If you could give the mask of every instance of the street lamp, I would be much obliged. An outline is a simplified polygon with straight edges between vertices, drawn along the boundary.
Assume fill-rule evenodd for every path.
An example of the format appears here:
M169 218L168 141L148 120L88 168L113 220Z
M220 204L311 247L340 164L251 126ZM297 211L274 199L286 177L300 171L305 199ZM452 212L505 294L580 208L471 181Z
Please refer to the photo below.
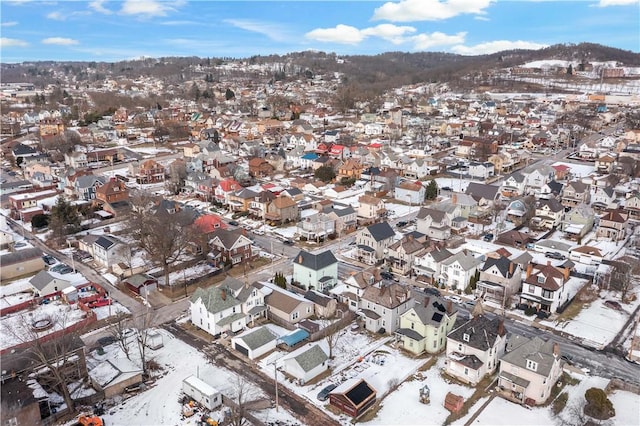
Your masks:
M73 254L71 251L71 241L68 239L67 238L68 247L70 250L70 255L72 263L72 267L75 274L76 273L75 262Z

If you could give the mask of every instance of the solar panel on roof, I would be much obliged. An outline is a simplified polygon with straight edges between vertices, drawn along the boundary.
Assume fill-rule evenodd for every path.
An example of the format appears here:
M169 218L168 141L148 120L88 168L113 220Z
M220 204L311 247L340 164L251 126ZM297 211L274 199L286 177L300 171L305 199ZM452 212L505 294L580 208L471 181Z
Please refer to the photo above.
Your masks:
M442 320L443 316L442 314L438 313L434 313L432 317L432 320L436 322L440 322Z

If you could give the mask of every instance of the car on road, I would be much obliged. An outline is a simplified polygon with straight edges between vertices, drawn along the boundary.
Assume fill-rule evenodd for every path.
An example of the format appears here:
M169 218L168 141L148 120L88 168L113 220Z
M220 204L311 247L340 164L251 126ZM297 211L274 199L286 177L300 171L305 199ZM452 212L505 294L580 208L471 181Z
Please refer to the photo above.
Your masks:
M397 222L396 226L400 228L406 226L407 226L408 222L406 221L401 221Z
M232 220L228 222L229 225L234 226L239 226L239 222L235 221L236 220Z
M447 191L451 192L452 190L452 188L447 186L445 186L441 188L441 191Z
M495 234L489 233L488 233L483 236L483 240L489 242L493 241L494 235Z
M388 280L392 280L394 277L392 273L391 272L383 271L380 273L381 278Z
M428 287L424 289L424 292L428 294L437 296L441 296L441 294L439 290L435 288L429 287Z
M283 241L283 244L291 246L295 244L294 243L292 240L288 239L287 239Z
M573 364L574 360L573 356L569 354L562 354L560 358L569 364Z
M444 296L444 299L449 300L457 304L463 303L461 297L454 295L451 296Z
M324 388L318 393L317 398L317 399L321 401L325 401L328 399L329 395L338 385L336 384L330 384Z
M54 264L57 263L57 259L56 259L52 256L48 255L44 255L42 258L45 264L49 266Z
M565 258L565 256L558 252L548 252L544 255L548 258L558 260L564 260Z
M50 267L50 271L55 272L60 272L60 270L64 268L68 268L68 265L64 264L65 263L61 263L57 265L56 265L51 268Z
M61 274L68 274L74 272L74 271L71 267L67 266L66 266L57 271L57 272Z
M19 248L26 247L27 245L27 243L22 241L20 241L13 244L14 248Z

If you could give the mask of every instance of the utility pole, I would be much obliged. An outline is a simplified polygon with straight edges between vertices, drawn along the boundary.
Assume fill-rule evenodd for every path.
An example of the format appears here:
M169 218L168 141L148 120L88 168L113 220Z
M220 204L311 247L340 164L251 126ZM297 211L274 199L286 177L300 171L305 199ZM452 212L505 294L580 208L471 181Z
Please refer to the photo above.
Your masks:
M275 391L275 404L276 412L278 412L279 401L278 396L279 398L278 391L277 371L277 366L275 360L273 364L274 366L274 371Z

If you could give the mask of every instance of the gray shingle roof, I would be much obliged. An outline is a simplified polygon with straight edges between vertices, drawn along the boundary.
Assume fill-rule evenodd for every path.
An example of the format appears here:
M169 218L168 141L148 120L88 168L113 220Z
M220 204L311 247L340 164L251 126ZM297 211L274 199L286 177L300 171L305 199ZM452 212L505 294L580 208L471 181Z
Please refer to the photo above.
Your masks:
M328 356L320 346L316 344L304 352L298 355L294 358L296 361L305 372L309 372L327 360L328 360Z
M277 337L270 331L268 327L263 326L247 334L240 337L247 347L252 350L256 349L263 346L268 343L277 339Z
M381 222L368 226L367 229L373 238L377 241L382 241L386 239L391 238L395 235L395 232L390 225L386 222Z
M474 348L485 351L494 346L496 339L500 336L504 336L506 332L505 328L501 323L502 319L498 317L491 319L481 315L471 319L451 332L448 337L457 342L462 342ZM468 341L464 339L465 334L468 336Z
M313 270L316 271L323 269L330 265L336 264L338 262L332 252L328 250L318 254L313 254L308 252L302 249L294 259L294 263L295 263Z
M507 347L507 351L501 360L509 363L518 367L527 368L527 359L537 363L537 367L536 372L541 375L548 377L552 367L556 359L553 354L554 344L552 341L543 341L540 337L536 336L530 339L519 335L510 337Z
M0 258L0 265L5 266L23 262L41 257L43 254L41 250L37 248L24 248L26 249L16 251L2 255Z
M208 312L215 314L221 312L234 306L240 305L240 303L233 295L230 289L223 287L211 287L207 289L198 288L195 293L191 296L190 301L192 303L196 303L200 298Z

